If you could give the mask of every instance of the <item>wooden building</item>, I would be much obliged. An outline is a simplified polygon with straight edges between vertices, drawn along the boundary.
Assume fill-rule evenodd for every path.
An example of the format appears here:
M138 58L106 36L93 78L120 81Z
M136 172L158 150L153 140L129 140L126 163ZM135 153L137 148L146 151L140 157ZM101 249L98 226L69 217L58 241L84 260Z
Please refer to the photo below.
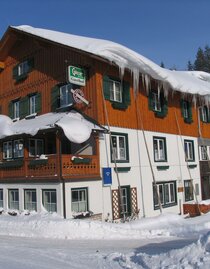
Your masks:
M198 106L208 114L208 108L199 94L188 93L170 88L166 92L160 85L160 81L150 75L150 87L145 84L145 75L139 78L137 91L132 74L127 68L122 76L118 65L107 58L79 46L87 39L80 38L78 47L67 42L73 36L56 32L28 27L9 27L0 41L0 110L2 115L0 119L1 128L0 137L0 206L6 210L30 210L56 212L65 217L79 216L87 214L104 220L116 219L138 213L142 216L150 216L159 214L160 209L169 212L182 213L183 202L201 200L201 189L198 140L202 131L202 138L209 139L210 124L208 120L200 122L198 115ZM196 95L197 106L192 105ZM207 186L210 190L210 181Z

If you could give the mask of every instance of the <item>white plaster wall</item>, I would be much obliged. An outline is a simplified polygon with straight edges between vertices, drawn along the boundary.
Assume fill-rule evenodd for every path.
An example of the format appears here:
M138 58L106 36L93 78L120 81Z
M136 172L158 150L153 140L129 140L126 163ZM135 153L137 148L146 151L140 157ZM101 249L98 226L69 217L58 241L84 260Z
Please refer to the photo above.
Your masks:
M68 218L72 218L71 199L71 189L76 188L87 188L88 190L88 200L89 210L91 211L95 214L101 214L103 211L103 201L102 184L101 180L94 180L92 181L88 181L70 182L66 182L65 186L66 192L65 190L66 196L66 217Z
M177 187L183 187L183 181L192 178L194 184L199 184L199 194L196 198L200 201L201 197L199 161L198 151L197 138L185 136L181 137L178 135L154 132L145 132L146 142L148 146L151 163L156 182L157 181L176 181ZM117 166L122 167L131 167L131 170L127 172L119 173L120 185L129 185L132 187L137 187L138 201L141 216L154 216L159 214L160 210L154 210L153 201L153 192L152 187L153 181L152 172L148 156L142 131L112 127L110 128L112 132L128 133L129 151L129 163L118 163ZM108 187L103 187L103 197L106 202L104 208L104 216L105 216L112 211L111 198L111 189L116 189L118 185L117 177L114 171L114 165L110 159L110 147L109 134L101 135L100 139L101 167L112 167L112 186ZM153 152L153 136L166 137L167 157L167 162L155 162ZM183 144L184 139L193 140L194 142L195 161L187 164L195 164L198 166L192 169L188 169L185 159ZM177 205L172 207L164 208L162 212L171 212L178 213L182 212L182 205L184 201L184 194L181 192L177 193ZM161 171L157 169L157 165L169 165L169 169Z

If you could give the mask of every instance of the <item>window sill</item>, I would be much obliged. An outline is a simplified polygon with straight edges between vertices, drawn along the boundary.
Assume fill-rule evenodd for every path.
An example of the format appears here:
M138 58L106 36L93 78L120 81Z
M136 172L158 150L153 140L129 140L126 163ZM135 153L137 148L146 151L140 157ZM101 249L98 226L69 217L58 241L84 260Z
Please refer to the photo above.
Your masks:
M8 160L4 162L0 163L0 169L14 168L18 168L23 166L23 159L19 160Z
M115 109L125 110L129 107L127 105L123 103L113 102L112 103L112 107Z
M157 168L157 170L161 171L169 169L169 165L161 165L163 166L159 165L161 166L156 166Z
M131 170L131 167L118 167L116 168L115 166L114 171L117 172L127 172Z
M198 167L197 166L197 164L191 164L193 165L188 165L188 168L191 169Z

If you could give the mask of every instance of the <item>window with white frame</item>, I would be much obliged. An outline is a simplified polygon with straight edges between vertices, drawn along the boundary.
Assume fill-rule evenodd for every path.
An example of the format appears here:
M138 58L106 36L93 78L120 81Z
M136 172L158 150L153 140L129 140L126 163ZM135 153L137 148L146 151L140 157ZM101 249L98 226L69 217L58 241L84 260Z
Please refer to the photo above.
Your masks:
M42 191L43 195L43 205L45 209L49 212L57 212L57 203L56 190L52 189L50 190L44 190Z
M152 91L151 95L152 101L151 99L152 103L152 107L153 111L157 111L160 112L161 110L161 104L160 95L158 91Z
M43 154L44 152L44 143L43 139L29 139L29 155L30 157L39 156Z
M13 104L13 115L14 119L18 119L20 116L20 101L14 101Z
M185 156L185 160L188 161L193 161L195 160L194 151L194 142L191 140L184 140L184 144Z
M19 190L17 189L9 189L8 192L8 205L9 209L15 209L19 210Z
M3 159L11 159L13 157L12 154L13 147L12 146L12 141L6 141L8 142L4 142L3 145Z
M17 140L14 140L13 145L14 143L14 149L13 147L14 154L14 158L19 158L24 156L24 149L23 140L21 139Z
M3 189L0 189L0 208L3 208Z
M154 160L157 162L160 162L167 161L166 146L166 139L163 137L153 137L154 156Z
M122 87L120 82L119 81L111 80L110 81L110 100L116 102L120 102L121 104L122 100Z
M111 159L113 163L114 161L121 162L127 162L129 161L128 148L128 135L126 134L116 133L112 133L111 136Z
M194 199L193 190L193 184L192 180L184 180L184 189L185 199L186 203L188 201L190 201Z
M84 212L88 211L88 201L87 188L79 188L75 189L72 189L71 192L72 202L71 204L72 212Z
M34 189L28 189L24 190L24 206L25 210L34 211L38 210L37 209L37 199L36 190Z
M201 121L204 122L208 122L208 110L206 106L203 106L199 108L200 118Z
M60 87L60 107L64 107L73 103L71 89L72 89L72 85L71 84L67 84Z
M28 61L25 61L21 63L18 65L18 76L20 76L24 74L28 73L29 69L29 65Z
M37 113L36 112L36 97L37 97L35 93L34 95L30 96L29 99L29 111L30 115L33 114Z
M174 181L168 181L170 182L165 182L157 183L156 186L153 184L153 191L154 207L155 209L159 208L159 201L160 198L160 202L163 207L173 206L177 204L176 189L176 182ZM159 197L159 199L158 200L158 195Z
M187 119L189 118L189 106L187 101L183 101L183 116L186 120Z
M208 160L208 157L207 146L203 145L201 146L200 147L200 160Z

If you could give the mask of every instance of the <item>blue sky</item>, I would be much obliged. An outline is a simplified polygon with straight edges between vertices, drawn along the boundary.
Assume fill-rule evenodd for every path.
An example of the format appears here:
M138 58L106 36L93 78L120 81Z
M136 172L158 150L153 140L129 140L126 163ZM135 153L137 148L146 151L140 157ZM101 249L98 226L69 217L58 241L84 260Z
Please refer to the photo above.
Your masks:
M207 43L210 47L210 0L104 0L5 0L0 1L1 20L0 25L0 36L2 36L9 25L17 26L22 24L37 27L61 31L73 34L105 39L111 40L124 45L132 49L159 64L163 61L167 68L175 67L180 70L186 69L188 60L194 61L197 50L199 46L203 48Z

